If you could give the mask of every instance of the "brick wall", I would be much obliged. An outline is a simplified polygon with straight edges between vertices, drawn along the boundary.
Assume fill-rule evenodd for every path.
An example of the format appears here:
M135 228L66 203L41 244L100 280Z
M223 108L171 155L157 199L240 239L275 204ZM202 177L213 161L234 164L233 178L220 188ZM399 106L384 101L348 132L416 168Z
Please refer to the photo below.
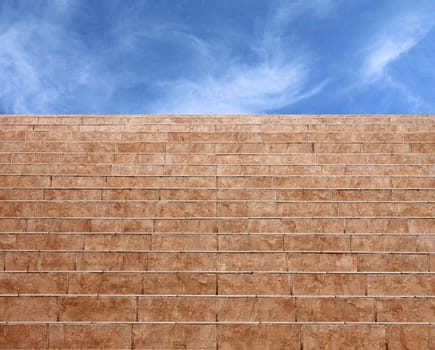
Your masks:
M114 116L44 116L2 117L0 126L0 348L283 349L433 349L435 317L435 118L431 116Z

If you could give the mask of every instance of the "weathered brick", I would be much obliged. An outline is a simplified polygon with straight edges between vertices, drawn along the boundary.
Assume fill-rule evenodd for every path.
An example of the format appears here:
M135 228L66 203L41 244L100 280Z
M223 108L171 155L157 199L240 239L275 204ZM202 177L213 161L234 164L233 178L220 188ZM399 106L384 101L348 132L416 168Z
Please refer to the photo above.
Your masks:
M291 290L291 278L285 274L275 274L271 273L265 274L247 273L249 274L218 274L218 293L224 295L238 295L236 294L245 295L289 295Z
M416 275L410 274L398 274L400 275L392 274L382 274L378 275L367 275L367 294L370 295L424 295L435 295L435 276L428 274L429 275L421 274Z
M152 273L143 275L143 294L170 294L177 295L187 294L196 295L207 294L211 295L216 293L216 282L217 278L215 274L195 273Z
M142 276L138 273L130 273L126 274L122 273L109 273L73 273L68 275L68 293L73 294L141 294L142 290Z
M395 350L412 350L414 349L429 350L433 348L433 342L431 345L431 331L433 331L432 326L424 325L388 325L387 328L387 335L388 349Z
M0 324L0 348L5 349L46 349L48 344L47 343L47 325L31 324Z
M366 276L359 274L346 274L332 273L328 274L321 273L317 274L296 274L292 275L292 293L295 295L365 295L366 283Z
M37 297L11 296L0 297L0 313L2 316L2 321L56 321L58 313L57 301L55 297L45 297L39 296Z
M77 297L72 296L68 297L59 297L58 301L59 307L59 321L102 321L106 322L135 321L136 319L136 299L133 297Z

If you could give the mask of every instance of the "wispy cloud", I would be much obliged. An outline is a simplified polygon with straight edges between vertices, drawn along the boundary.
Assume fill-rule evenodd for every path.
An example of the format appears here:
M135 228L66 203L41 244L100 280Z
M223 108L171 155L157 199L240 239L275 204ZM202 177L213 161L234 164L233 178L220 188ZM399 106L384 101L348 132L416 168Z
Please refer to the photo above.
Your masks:
M153 106L153 112L160 113L186 113L190 114L211 113L233 113L237 114L266 112L284 107L319 93L328 82L323 81L311 87L307 83L310 72L310 58L303 46L295 43L293 39L285 34L285 30L293 18L298 15L303 7L300 2L290 3L275 1L276 8L272 9L264 24L264 31L256 37L248 38L250 42L248 49L255 54L255 59L248 63L235 57L228 57L219 53L225 51L225 47L212 46L191 34L192 41L200 48L205 57L215 57L220 68L213 71L202 71L199 75L189 79L184 78L173 81L161 81L159 85L161 89L166 91L166 96Z
M402 56L414 48L430 31L434 25L433 19L423 14L417 14L409 13L398 16L391 24L386 26L383 30L366 49L366 59L363 66L362 73L365 79L370 81L382 77L389 64L397 60Z

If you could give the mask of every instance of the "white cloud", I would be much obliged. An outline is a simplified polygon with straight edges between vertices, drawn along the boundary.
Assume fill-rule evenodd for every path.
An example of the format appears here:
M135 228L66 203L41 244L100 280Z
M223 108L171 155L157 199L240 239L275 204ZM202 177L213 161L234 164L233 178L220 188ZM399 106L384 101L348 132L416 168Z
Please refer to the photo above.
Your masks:
M366 55L365 61L363 65L362 72L364 79L368 81L375 80L382 77L388 65L397 60L403 55L411 50L429 33L433 26L433 19L424 15L412 14L412 13L399 16L378 35L365 51Z
M189 79L180 79L176 81L161 81L159 87L166 92L166 96L152 107L152 113L179 113L188 114L221 113L234 114L261 113L288 106L302 99L307 98L321 91L327 82L322 82L313 87L307 87L310 67L310 59L303 47L292 42L291 38L285 37L284 32L288 24L301 10L301 4L275 1L275 7L268 16L262 34L255 38L247 38L251 43L249 49L256 54L256 60L248 62L221 54L226 48L206 43L198 38L190 40L196 43L205 58L213 57L220 69L201 72L199 76Z

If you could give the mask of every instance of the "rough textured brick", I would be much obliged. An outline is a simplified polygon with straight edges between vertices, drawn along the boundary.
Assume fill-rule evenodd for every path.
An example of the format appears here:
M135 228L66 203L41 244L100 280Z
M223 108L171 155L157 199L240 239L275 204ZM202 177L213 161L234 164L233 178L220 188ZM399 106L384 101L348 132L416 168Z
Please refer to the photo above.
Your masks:
M86 235L84 239L84 249L89 250L149 250L151 246L151 239L150 235L127 234L123 234L107 235Z
M217 316L219 321L230 322L257 322L261 321L268 322L290 322L295 321L295 300L292 298L285 298L239 297L229 297L227 298L219 298L217 302Z
M377 299L376 307L377 317L377 321L384 322L430 322L434 320L435 316L435 299L431 298L406 299L394 298Z
M428 256L424 254L360 254L358 257L358 271L395 271L399 272L404 271L428 271Z
M297 298L296 303L297 321L322 322L336 322L340 321L353 322L371 322L375 321L374 304L374 299L364 298L316 298Z
M366 276L359 274L342 274L334 273L328 274L321 273L317 274L294 274L292 277L292 293L295 295L364 295L366 287Z
M18 297L14 296L7 296L5 297L0 297L0 313L2 316L2 321L56 321L58 313L58 307L56 297L26 297L22 296Z
M372 295L435 295L435 276L428 274L429 275L421 274L416 275L410 274L402 274L398 275L394 274L389 275L387 274L382 274L378 275L367 275L367 294Z
M186 234L178 235L160 234L156 234L151 236L151 246L153 250L181 250L185 251L194 250L217 250L217 239L215 235L197 235L199 234L192 235Z
M133 327L133 349L192 349L211 350L216 348L216 327L212 325L187 325L179 324L175 325L167 324L135 324Z
M210 298L200 297L140 297L138 301L138 321L156 322L163 321L172 322L176 321L181 322L213 322L216 318L216 303L214 299Z
M64 349L68 348L73 349L81 348L104 349L130 349L131 341L131 326L123 324L112 325L100 324L89 324L85 325L69 324L49 324L49 347L55 349Z
M148 256L146 253L128 252L88 252L84 253L76 253L76 260L77 270L90 271L102 270L105 271L128 271L132 270L137 271L142 271L147 269L148 261Z
M44 294L67 293L67 288L68 284L67 275L62 273L5 273L0 275L0 293L11 294Z
M68 293L73 294L141 294L142 290L142 276L137 273L130 273L126 274L120 273L73 273L68 275Z
M51 271L74 270L75 268L75 253L41 252L7 252L5 255L5 270L30 271L40 271L47 270Z
M297 235L288 235L284 236L284 246L286 250L305 251L346 251L350 250L350 237L343 235L307 235L299 234Z
M259 350L269 348L296 350L300 350L300 326L296 325L219 325L217 329L218 333L218 343L219 349L249 350L254 349Z
M216 257L214 253L186 253L150 253L148 256L148 270L151 271L210 271L216 269Z
M304 325L302 333L303 335L302 341L303 345L303 349L313 350L324 349L362 349L385 350L385 330L384 326L376 325Z
M218 254L217 269L220 271L287 271L286 253L224 253L222 254Z
M219 250L239 250L252 251L263 250L276 251L283 250L283 236L270 234L264 235L240 235L219 235Z
M194 294L198 295L203 294L207 294L211 295L216 293L216 275L212 274L196 273L152 273L152 274L143 274L143 294Z
M0 327L0 348L5 349L46 349L48 344L47 343L47 325L27 324L2 324Z
M59 321L103 321L107 322L112 321L136 321L136 299L132 297L75 297L59 297Z
M417 349L428 350L433 349L433 343L431 344L432 339L430 335L433 330L433 326L421 325L391 325L387 327L387 335L388 349L395 350L410 350Z
M245 295L289 295L291 290L290 276L283 274L252 274L218 274L218 293L224 295L238 295L236 294Z
M357 271L357 256L354 254L346 254L302 253L288 253L288 271L331 271Z

